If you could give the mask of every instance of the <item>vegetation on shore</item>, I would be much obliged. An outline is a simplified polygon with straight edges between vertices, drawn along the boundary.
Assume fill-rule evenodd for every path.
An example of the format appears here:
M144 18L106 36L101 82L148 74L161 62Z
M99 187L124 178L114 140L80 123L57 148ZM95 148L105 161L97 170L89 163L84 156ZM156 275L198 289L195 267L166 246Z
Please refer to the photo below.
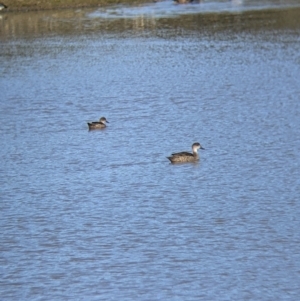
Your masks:
M37 10L58 9L73 8L96 7L119 4L137 4L142 3L151 2L151 0L8 0L1 2L8 7L6 11L18 11Z

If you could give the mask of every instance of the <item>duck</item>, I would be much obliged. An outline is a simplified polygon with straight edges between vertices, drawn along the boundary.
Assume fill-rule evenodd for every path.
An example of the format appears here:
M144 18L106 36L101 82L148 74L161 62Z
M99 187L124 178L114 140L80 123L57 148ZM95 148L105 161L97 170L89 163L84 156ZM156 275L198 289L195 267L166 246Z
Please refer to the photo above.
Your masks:
M180 4L186 4L191 3L194 1L192 0L173 0L175 3Z
M7 7L5 4L1 3L0 4L0 10L6 9Z
M106 123L110 123L109 122L105 117L101 117L99 120L99 121L92 122L88 123L90 122L87 123L89 128L89 130L97 129L101 129L106 128Z
M203 149L204 151L205 147L204 149L198 142L194 142L192 146L192 153L188 152L185 152L173 153L171 156L167 157L171 162L172 163L179 163L192 162L196 162L199 160L198 149Z

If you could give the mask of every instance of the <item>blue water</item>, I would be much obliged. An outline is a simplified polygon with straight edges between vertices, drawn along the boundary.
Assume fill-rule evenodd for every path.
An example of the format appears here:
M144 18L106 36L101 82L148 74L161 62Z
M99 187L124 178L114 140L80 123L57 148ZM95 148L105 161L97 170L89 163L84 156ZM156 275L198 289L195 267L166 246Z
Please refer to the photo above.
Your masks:
M39 37L9 38L1 42L0 113L1 122L0 175L0 300L298 300L300 293L300 140L299 25L270 28L270 20L259 15L257 25L254 12L251 23L258 26L252 30L243 30L243 21L239 20L239 29L226 23L222 31L222 14L218 20L219 30L199 30L161 25L140 33L125 26L119 32L102 30L74 35L58 33ZM166 157L177 151L190 151L192 143L197 141L204 147L198 164L171 165ZM87 121L98 120L103 115L110 121L105 130L88 132Z

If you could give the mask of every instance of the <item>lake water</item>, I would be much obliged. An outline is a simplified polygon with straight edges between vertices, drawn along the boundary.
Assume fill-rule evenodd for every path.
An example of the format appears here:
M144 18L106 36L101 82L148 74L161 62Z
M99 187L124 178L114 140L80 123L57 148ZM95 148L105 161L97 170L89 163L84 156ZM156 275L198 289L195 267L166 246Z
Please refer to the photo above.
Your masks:
M243 1L208 1L194 5L181 6L166 2L133 7L118 6L111 8L0 14L0 90L1 145L0 186L0 290L1 300L234 300L298 300L300 291L300 1ZM166 157L173 152L189 150L196 140L202 144L199 163L171 165ZM87 122L97 120L104 115L110 122L105 130L88 132Z

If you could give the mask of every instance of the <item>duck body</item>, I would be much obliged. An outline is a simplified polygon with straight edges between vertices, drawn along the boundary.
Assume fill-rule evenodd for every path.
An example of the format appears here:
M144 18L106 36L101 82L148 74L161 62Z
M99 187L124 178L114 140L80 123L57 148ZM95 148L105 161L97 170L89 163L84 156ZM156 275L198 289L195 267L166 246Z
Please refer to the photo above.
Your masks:
M205 149L200 145L201 144L197 142L192 145L192 153L188 152L183 152L173 153L171 156L167 157L171 162L172 163L182 163L191 162L195 162L199 161L198 149Z
M105 117L101 117L99 120L99 121L87 123L89 128L89 130L97 129L101 129L106 128L106 123L109 123L106 119Z
M192 0L173 0L175 3L180 4L186 4L191 3L194 1Z

